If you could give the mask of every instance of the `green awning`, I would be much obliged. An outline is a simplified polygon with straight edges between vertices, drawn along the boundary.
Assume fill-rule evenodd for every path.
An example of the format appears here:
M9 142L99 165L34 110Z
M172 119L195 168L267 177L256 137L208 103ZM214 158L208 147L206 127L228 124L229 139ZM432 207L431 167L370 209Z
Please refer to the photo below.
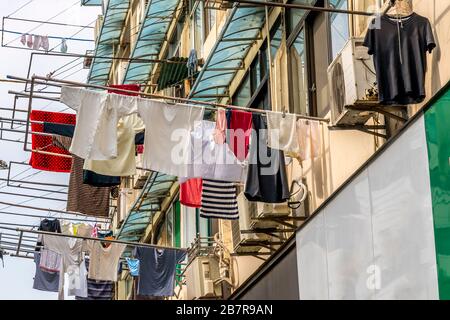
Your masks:
M94 58L88 78L88 83L99 85L106 85L108 81L113 60L111 59L114 55L114 48L119 44L122 31L130 4L130 0L109 0L100 34L96 44L95 56L106 57L104 58Z
M244 69L243 62L250 48L260 37L261 32L265 19L265 11L264 7L247 7L236 4L231 10L223 30L210 54L197 79L190 93L190 98L203 101L218 101L224 97L228 97L228 89L238 70Z
M157 83L158 87L157 88L158 91L181 83L183 80L188 78L188 71L187 64L188 58L178 57L174 57L169 60L179 63L170 63L168 62L162 63L161 69Z
M101 6L103 1L104 0L81 0L81 5L84 6Z
M153 215L161 210L161 203L168 195L169 191L177 180L177 177L157 172L151 172L143 188L141 193L133 205L117 235L118 240L137 242L140 241L145 234L147 227L152 223Z
M176 10L180 0L150 0L146 12L144 22L141 26L136 44L131 55L132 58L153 59L157 59L160 53L164 41L167 40L167 33L170 25L176 14ZM125 75L124 84L137 83L143 83L147 82L155 64L151 62L135 61L130 61Z

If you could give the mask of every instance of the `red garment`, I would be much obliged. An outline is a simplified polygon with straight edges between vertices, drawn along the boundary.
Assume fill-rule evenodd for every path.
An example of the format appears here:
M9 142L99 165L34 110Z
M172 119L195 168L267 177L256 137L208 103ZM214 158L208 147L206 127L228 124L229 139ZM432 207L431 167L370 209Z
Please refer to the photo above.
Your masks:
M29 164L36 169L55 172L70 172L72 161L72 159L67 157L63 157L32 152ZM74 114L51 112L36 110L32 110L30 116L30 120L63 124L69 124L74 125L76 122L76 115ZM45 136L32 134L32 149L55 153L69 155L70 153L63 149L53 145L51 136ZM31 130L34 132L43 132L43 124L31 123Z
M126 84L122 85L109 85L109 87L113 88L139 92L140 90L140 85L136 84ZM130 93L127 93L119 91L113 89L109 89L108 92L109 93L121 94L122 95L135 96L139 95L138 93L134 94Z
M137 153L139 154L143 154L144 152L144 145L137 145L136 148Z
M180 184L180 203L184 205L189 207L200 208L201 206L202 183L202 178L192 178L183 183Z
M251 134L252 124L252 113L243 111L235 110L228 110L228 114L227 118L228 122L228 129L230 130L229 141L229 145L231 149L239 160L243 161L247 158L249 147L249 143Z

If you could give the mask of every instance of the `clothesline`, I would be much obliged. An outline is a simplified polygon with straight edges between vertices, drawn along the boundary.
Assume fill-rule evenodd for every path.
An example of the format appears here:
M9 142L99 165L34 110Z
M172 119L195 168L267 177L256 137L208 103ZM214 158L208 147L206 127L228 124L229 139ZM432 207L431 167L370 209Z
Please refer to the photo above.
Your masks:
M106 217L95 217L95 220L93 217L85 215L81 213L69 211L53 209L30 206L21 204L17 204L6 202L0 201L0 204L3 205L17 207L28 209L32 209L33 210L51 212L60 213L69 215L73 215L85 217L88 219L94 219L95 222L110 223L108 222L112 220L112 218Z
M38 230L32 230L17 228L13 228L0 226L0 229L14 231L22 233L20 234L27 233L37 234L61 237L72 238L86 240L90 240L102 242L107 243L113 243L122 244L133 247L144 247L156 249L166 249L178 251L188 251L188 248L178 248L165 246L155 245L145 243L125 241L109 239L97 238L80 236L76 235L57 233L53 232L49 232Z
M44 84L57 87L63 87L63 84L80 87L91 88L106 90L113 90L116 92L131 94L136 94L136 92L131 90L121 89L113 87L103 86L84 83L46 77L38 76L32 76L31 80L25 78L7 75L8 80L9 79L27 81L31 81L31 85L38 84ZM140 95L146 97L158 99L163 99L188 103L198 105L203 105L205 109L213 110L217 110L218 107L249 112L251 113L266 114L267 110L262 110L232 105L196 100L185 98L181 98L169 96L146 93L141 92ZM295 114L296 118L329 123L330 119ZM34 93L32 89L30 93ZM41 81L35 81L37 80L43 80ZM60 83L61 85L55 84Z
M79 41L88 42L93 42L96 41L91 39L75 38L69 38L54 36L46 36L50 39L67 40ZM25 33L23 33L14 31L6 30L3 29L2 32L12 34L21 35Z

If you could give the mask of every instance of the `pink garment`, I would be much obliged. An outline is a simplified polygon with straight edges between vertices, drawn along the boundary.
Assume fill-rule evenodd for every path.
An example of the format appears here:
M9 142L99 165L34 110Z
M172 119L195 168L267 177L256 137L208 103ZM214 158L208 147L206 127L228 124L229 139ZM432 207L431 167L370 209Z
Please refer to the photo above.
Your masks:
M312 159L320 157L322 153L321 148L322 146L320 122L302 119L297 120L297 128L298 142L300 150L299 155L301 161Z
M32 48L33 46L33 35L29 34L28 34L27 38L27 42L26 43L29 48Z
M41 40L40 47L46 51L50 50L49 49L49 41L48 36L41 36Z
M39 50L39 49L41 45L41 36L37 35L34 36L33 49L35 50Z
M224 144L226 140L226 134L227 124L226 113L225 109L221 108L219 108L217 112L216 120L216 124L214 134L214 140L216 144Z

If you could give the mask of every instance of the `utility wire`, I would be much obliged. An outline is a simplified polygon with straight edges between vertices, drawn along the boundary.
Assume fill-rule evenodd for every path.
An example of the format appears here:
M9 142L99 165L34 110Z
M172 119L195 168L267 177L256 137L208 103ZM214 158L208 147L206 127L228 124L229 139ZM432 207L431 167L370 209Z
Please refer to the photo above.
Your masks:
M55 18L66 12L79 3L79 1L77 0L70 6L53 16L45 21L41 23L35 27L24 33L26 34L30 33L34 31L46 23ZM6 46L19 39L20 39L21 36L20 36L9 42L4 46Z
M13 12L6 16L8 18L15 14L27 6L35 0L31 0L29 1L17 9Z

